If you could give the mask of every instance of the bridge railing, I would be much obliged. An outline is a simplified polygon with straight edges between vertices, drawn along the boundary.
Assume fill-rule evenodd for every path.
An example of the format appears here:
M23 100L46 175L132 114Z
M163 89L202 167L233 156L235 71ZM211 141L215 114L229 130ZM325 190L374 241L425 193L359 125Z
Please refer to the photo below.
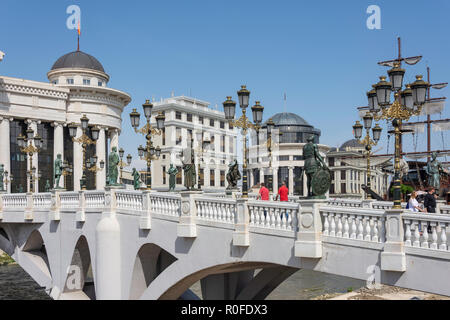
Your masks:
M143 210L144 205L143 200L144 202L143 193L140 191L124 190L116 190L115 193L117 209L122 209L131 211L139 213Z
M450 217L445 215L435 214L404 213L403 216L405 246L428 249L447 251L449 250L449 240L447 234L450 230Z
M224 223L233 224L235 223L236 207L236 199L219 198L211 197L207 196L197 196L195 199L195 203L197 210L197 219L199 220Z
M60 205L61 209L71 209L75 210L79 208L80 206L80 193L78 192L60 192L59 195L60 201Z
M180 215L181 198L179 194L172 193L165 193L153 192L149 194L151 214L159 214L174 217L179 217Z
M351 207L362 207L362 201L360 200L343 199L339 199L335 198L337 199L330 199L327 201L327 205L332 206Z
M440 213L443 214L449 214L450 216L450 205L441 205L440 208Z
M85 207L88 209L95 209L104 208L105 206L105 192L103 191L85 191L84 194Z
M324 206L320 208L322 220L323 230L323 235L331 237L348 239L361 240L378 243L381 243L385 241L385 221L384 210L346 208L342 208L329 206Z
M38 209L50 209L52 205L52 194L50 193L39 193L37 194L33 194L32 197L33 208Z
M290 203L286 203L274 201L264 201L248 200L248 207L250 219L249 223L250 227L254 227L279 230L295 231L297 230L296 219L299 208L299 204L294 202Z
M2 195L3 204L3 208L7 210L10 209L22 208L26 208L28 203L27 194L6 194Z

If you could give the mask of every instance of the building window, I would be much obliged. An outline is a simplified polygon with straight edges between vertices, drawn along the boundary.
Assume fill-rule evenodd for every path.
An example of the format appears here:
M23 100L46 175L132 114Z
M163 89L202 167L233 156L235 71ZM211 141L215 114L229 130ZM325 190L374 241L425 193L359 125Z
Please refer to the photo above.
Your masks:
M52 83L56 85L57 83L58 85L58 80L54 80Z
M188 122L192 122L192 114L188 113L187 114L187 120Z
M346 194L346 183L341 183L341 194Z
M98 81L98 86L103 86L103 82L102 81Z
M163 173L162 171L163 179L163 185L166 185L166 166L162 166L162 169Z
M278 161L289 161L289 156L287 155L283 155L285 156L278 156Z
M27 193L27 178L26 174L27 170L27 156L21 152L17 142L17 137L20 135L26 136L27 124L22 120L14 120L10 122L10 151L11 163L10 174L14 175L11 184L11 193Z
M230 140L229 146L229 150L230 154L233 154L234 152L234 139L233 137L229 137L229 142Z
M198 182L200 186L203 186L204 184L204 169L202 168L200 168L199 173L199 182Z
M70 78L66 79L67 84L74 84L74 79L73 78Z
M220 128L223 129L225 128L225 123L222 121L220 121Z
M225 171L222 171L221 169L220 174L220 185L221 187L225 187Z
M346 180L346 171L345 170L341 170L341 180Z
M192 144L193 143L193 140L192 129L187 129L188 136L187 137L188 144ZM192 145L190 146L193 147Z
M256 168L254 170L253 168L253 173L252 173L253 175L254 185L258 185L260 182L260 170Z
M83 79L83 85L90 85L90 79Z
M199 116L198 119L199 124L203 124L202 125L204 124L204 120L203 116Z
M225 136L221 136L221 152L224 152L225 154Z
M210 171L210 186L214 187L215 185L215 171L216 170L212 169Z
M176 184L182 184L182 173L183 171L181 166L177 166L178 173L176 175Z
M54 185L53 184L53 166L54 156L53 152L54 134L54 129L50 123L40 123L37 128L40 136L41 136L44 143L39 153L38 160L38 167L42 175L39 181L39 192L44 192L46 184L48 180L50 186Z
M214 119L210 119L210 126L213 127L214 127Z
M329 159L328 157L328 162L330 167L336 166L335 165L335 160L334 162L335 158L334 157L330 157Z
M215 135L212 134L210 138L210 151L214 152L215 150Z
M234 127L232 123L229 123L229 128L230 130L234 129Z
M182 139L181 128L176 128L176 145L181 145Z
M166 159L166 155L162 155L162 159L165 160Z
M294 167L293 173L294 177L293 179L294 185L293 191L294 195L299 195L303 196L304 189L303 188L303 171L301 167Z
M335 189L334 184L331 184L330 187L329 193L331 194L335 194Z
M176 118L177 120L181 120L182 118L181 112L180 111L176 111Z
M278 174L278 183L280 187L283 181L284 183L285 181L286 187L290 188L289 187L289 168L287 167L279 167Z
M162 144L163 146L165 145L166 137L166 133L165 128L166 127L162 128Z
M296 161L300 161L304 160L304 157L301 155L296 155L298 156L293 156L293 160Z

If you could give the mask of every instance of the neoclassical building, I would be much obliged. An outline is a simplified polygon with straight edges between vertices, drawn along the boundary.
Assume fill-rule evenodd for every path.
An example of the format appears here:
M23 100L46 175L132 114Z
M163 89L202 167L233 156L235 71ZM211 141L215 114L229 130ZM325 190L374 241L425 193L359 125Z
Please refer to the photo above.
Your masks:
M265 182L275 195L283 181L285 182L291 195L307 196L307 182L304 170L303 146L307 143L307 138L312 135L321 155L325 160L326 154L330 148L319 143L321 131L315 128L298 115L293 113L284 112L275 114L271 118L274 124L274 128L272 132L272 149L271 156L272 160L270 164L267 146L267 120L263 125L258 135L252 131L249 153L249 166L248 164L250 186L259 186L259 182ZM255 192L259 190L253 188Z
M107 168L108 151L114 146L118 147L121 127L121 115L124 107L130 103L131 97L127 93L107 87L109 76L105 71L101 63L94 57L81 51L75 51L62 56L56 61L47 75L49 83L0 76L0 164L4 164L6 170L12 174L14 179L8 186L8 191L12 192L27 191L29 187L26 173L30 166L27 155L21 152L17 140L18 135L25 135L28 127L43 138L43 146L38 154L34 154L32 166L42 173L36 191L43 191L47 180L53 183L53 163L59 153L63 159L73 166L73 175L67 177L66 182L61 176L60 187L65 187L69 190L80 190L80 180L82 176L82 145L71 140L67 125L72 122L78 124L77 137L81 136L80 118L85 114L89 119L89 128L86 134L91 135L90 128L98 126L100 131L97 143L87 148L87 158L97 154L98 163L103 160ZM88 189L104 188L106 181L106 168L96 173L96 187L94 183L94 173L88 172Z
M152 114L156 116L159 112L163 112L165 116L165 123L162 135L154 137L154 146L161 147L161 158L152 162L152 188L167 190L169 186L169 177L167 173L171 163L179 170L176 181L177 189L184 189L184 177L180 153L190 147L192 140L195 156L195 161L198 180L203 190L209 190L213 191L224 190L228 185L226 178L229 163L236 158L237 148L237 130L231 126L225 119L224 112L209 107L209 103L198 99L182 96L166 98L158 102L153 102ZM209 142L208 147L202 148L204 140Z
M350 198L359 199L364 198L365 193L361 186L366 184L367 178L367 171L366 158L362 156L366 148L356 140L352 139L347 141L338 148L332 148L327 154L328 164L330 169L333 173L329 196L339 198ZM387 193L389 173L383 169L383 162L389 161L390 157L384 157L383 159L379 158L371 160L371 189L383 198Z

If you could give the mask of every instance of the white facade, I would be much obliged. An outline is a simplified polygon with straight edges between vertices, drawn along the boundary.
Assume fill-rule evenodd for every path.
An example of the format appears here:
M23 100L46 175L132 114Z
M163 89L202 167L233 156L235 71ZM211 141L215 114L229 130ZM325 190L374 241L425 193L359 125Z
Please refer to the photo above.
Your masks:
M161 158L152 162L152 188L166 190L169 186L169 176L167 172L171 164L179 168L179 177L177 183L177 189L184 189L184 175L182 171L181 152L190 146L191 142L190 134L192 134L196 168L200 183L203 190L224 190L228 185L226 178L229 163L236 158L237 150L237 131L229 126L223 112L209 108L209 103L189 97L180 96L168 98L158 102L153 102L154 106L152 112L155 117L160 111L165 113L165 125L164 134L153 137L153 145L161 148ZM211 140L211 145L201 153L201 142L197 138L197 132L203 133L203 140Z
M363 157L364 146L353 143L351 147L345 144L339 148L334 149L327 154L330 169L332 172L332 185L330 191L330 198L342 198L365 199L365 193L361 186L367 184L367 173L366 158ZM371 183L371 189L383 198L388 192L388 182L389 174L383 170L381 165L372 165L370 177ZM356 166L351 159L360 159L361 165ZM348 142L354 142L352 140Z
M37 125L43 123L50 123L54 128L53 153L53 161L60 153L64 160L64 146L67 139L64 135L64 127L73 122L80 126L80 118L85 114L89 119L89 126L97 125L100 129L99 139L95 147L95 152L98 157L98 162L107 160L106 139L110 139L109 146L118 145L118 138L121 128L121 114L125 106L131 101L131 97L124 92L106 87L110 77L103 71L88 68L74 67L55 68L48 73L49 83L40 82L22 79L0 76L0 163L5 165L5 170L11 173L10 146L14 139L10 137L10 123L14 120L25 120L32 129L36 131ZM80 189L79 181L82 175L82 148L80 144L73 142L73 187L75 191ZM106 176L106 168L96 173L97 189L104 189ZM38 169L38 154L33 155L33 165ZM77 137L81 136L82 132L81 127L78 127ZM59 187L64 187L64 177L61 178ZM77 52L66 55L77 54L87 55L81 52ZM43 170L53 170L53 166L49 167ZM8 191L11 192L11 183L8 187ZM35 187L36 192L40 191ZM24 187L24 191L29 189Z

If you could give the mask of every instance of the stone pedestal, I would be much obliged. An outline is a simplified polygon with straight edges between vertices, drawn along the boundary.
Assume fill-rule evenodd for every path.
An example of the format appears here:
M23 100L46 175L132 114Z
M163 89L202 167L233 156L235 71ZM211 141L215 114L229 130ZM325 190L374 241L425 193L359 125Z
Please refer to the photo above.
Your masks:
M197 233L196 222L197 211L195 203L195 195L202 194L202 191L180 191L181 197L181 214L178 226L177 227L177 235L180 237L193 238L197 237Z
M225 192L227 198L237 199L238 197L239 192L240 194L240 190L237 188L234 188L230 189L226 189Z
M236 217L235 230L233 233L233 246L241 246L246 247L250 246L249 233L249 215L247 203L247 199L236 199Z
M30 193L30 192L26 194L27 201L27 205L24 212L24 220L28 220L29 221L33 220L33 199L32 197L33 193Z
M76 221L79 222L85 222L85 200L84 193L83 191L79 191L79 200L80 198L79 205L79 210L77 210L76 215Z
M402 217L403 209L391 209L386 211L386 240L383 251L381 254L381 270L390 271L402 272L406 271L406 258L403 238L404 240L404 234Z
M140 223L140 229L145 230L151 230L151 206L150 195L151 191L149 190L145 190L147 191L143 191L143 209L144 213L140 218L139 225Z
M121 184L122 185L115 185L109 186L105 186L105 191L117 190L121 190L126 189L125 185Z
M370 199L364 199L366 200L362 200L362 208L367 208L372 209L372 203L376 200Z
M328 200L320 199L299 200L299 209L297 215L298 226L297 239L295 242L295 257L316 258L322 258L322 224L319 210L321 205L325 205Z
M50 213L50 220L56 221L60 221L60 210L61 206L60 201L60 192L64 192L67 190L63 189L55 189L51 191L52 195L52 203Z

